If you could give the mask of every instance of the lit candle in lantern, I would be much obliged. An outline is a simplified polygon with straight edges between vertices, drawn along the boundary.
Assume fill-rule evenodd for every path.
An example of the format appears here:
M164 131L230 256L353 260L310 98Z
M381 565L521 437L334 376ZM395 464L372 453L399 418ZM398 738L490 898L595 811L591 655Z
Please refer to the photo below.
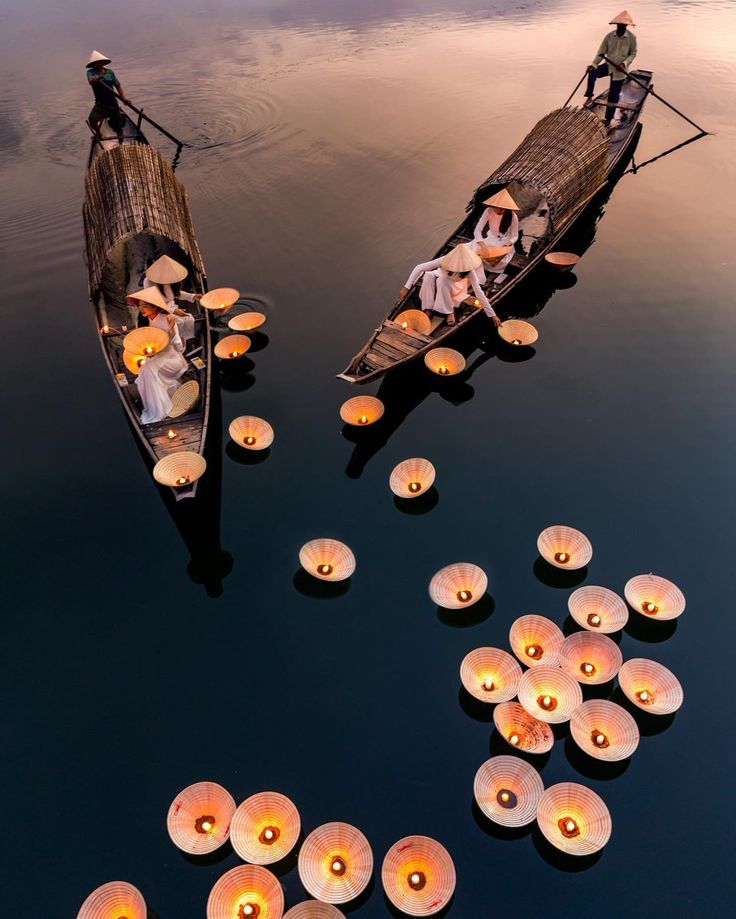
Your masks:
M416 493L420 491L422 487L421 482L413 481L408 484L408 490L413 493Z
M527 656L533 659L537 659L541 657L543 652L541 648L535 645L530 645L525 648L525 652Z
M495 690L495 685L492 678L489 676L482 681L481 686L484 691L490 692Z
M641 690L635 694L641 703L648 704L652 701L651 693L646 690Z
M445 365L440 365L438 368L438 373L441 375L448 375L450 372L449 368Z
M606 736L601 732L597 731L593 731L592 736L592 740L595 746L602 748L608 746L608 741Z
M144 347L143 352L145 354L150 356L151 355L155 353L155 350L153 346L148 345Z
M459 601L464 603L470 601L472 598L472 592L466 589L462 589L456 592L456 596Z
M259 915L261 909L256 904L246 903L241 905L238 914L239 919L240 919L241 913L243 917L253 917L253 919Z
M480 301L477 299L475 299L474 302L474 306L478 307L479 305L480 307Z
M100 331L104 334L108 334L110 331L110 326L106 324L102 326Z
M587 620L588 624L594 627L598 627L601 623L601 617L597 614L593 613L588 615Z
M581 664L580 670L583 674L587 676L591 676L595 674L596 670L595 666L589 662L585 662Z
M176 481L176 484L181 486L187 484L190 480L190 479L188 475L183 475L179 477L178 477Z
M175 431L171 428L167 433L167 435L168 439L172 440L177 436Z
M248 435L244 437L244 442L246 445L251 446L255 444L256 442L256 437L252 435Z
M239 350L234 350L229 353L229 357L232 358L237 358L240 354Z
M141 357L137 359L136 363L139 369L140 368L146 363L146 358L142 357Z
M657 605L650 601L646 601L642 603L642 608L644 612L651 615L657 613L659 609Z
M279 838L280 834L279 828L272 826L266 826L259 836L259 840L262 844L271 845Z
M519 745L521 741L521 737L516 733L510 734L508 739L511 744L515 746Z
M402 328L404 329L408 328L408 322L406 321L405 320L402 324Z
M522 342L520 339L516 338L511 341L511 344L518 346L522 344Z
M518 802L517 797L511 790L502 787L497 793L496 798L497 802L503 807L507 809L514 808Z
M215 826L215 818L210 815L204 815L195 820L195 831L202 834L210 834L213 830Z
M332 861L330 865L330 869L332 873L338 876L344 875L346 871L346 864L343 858L339 857L335 857Z
M557 705L557 699L548 694L544 695L539 697L537 701L539 706L547 711L551 711L555 709Z
M358 418L358 423L359 425L363 425L368 424L369 420L368 416L364 414Z
M560 551L555 553L554 557L557 562L561 564L565 564L569 561L571 557L569 553L565 551Z
M321 575L326 576L332 573L334 569L332 565L327 563L324 563L317 566L317 572Z
M426 875L420 871L410 873L407 880L409 885L412 889L417 891L422 889L426 884Z
M578 824L572 817L565 817L558 820L558 825L563 835L567 838L571 838L579 835L580 831Z

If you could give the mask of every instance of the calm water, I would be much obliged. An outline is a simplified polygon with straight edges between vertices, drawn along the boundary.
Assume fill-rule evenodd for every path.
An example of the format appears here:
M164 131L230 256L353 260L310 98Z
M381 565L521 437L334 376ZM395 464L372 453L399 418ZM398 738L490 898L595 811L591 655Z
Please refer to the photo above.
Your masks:
M4 570L2 703L5 852L1 912L13 917L72 917L91 888L116 877L135 882L160 919L201 917L213 881L239 860L229 851L218 864L191 864L168 841L164 815L177 790L196 780L219 780L239 799L264 788L280 789L298 803L306 832L331 819L353 822L368 834L379 866L388 845L410 832L436 836L452 851L459 877L452 919L488 916L716 916L729 893L734 742L727 723L731 702L734 378L732 214L734 205L735 8L729 1L636 3L641 66L655 70L656 89L716 134L619 181L570 290L531 285L514 305L518 314L537 312L541 338L531 361L503 362L481 335L464 343L475 369L463 384L442 388L419 373L382 389L390 410L386 426L357 445L343 436L336 408L355 391L334 378L385 311L414 264L430 256L460 218L470 193L541 116L564 101L596 49L613 9L572 0L554 3L429 0L137 0L107 8L85 0L0 4L0 247L4 300ZM250 411L272 420L278 437L266 461L248 466L222 449L221 520L196 520L194 560L138 454L101 359L86 297L81 215L89 95L82 66L92 46L107 52L130 97L189 142L177 174L186 182L211 285L233 284L264 308L270 318L249 373L223 379L221 425ZM674 669L685 687L685 705L674 719L645 725L640 748L627 767L605 772L581 761L564 732L541 768L545 784L581 780L603 795L613 815L613 839L594 863L560 863L533 831L508 840L473 813L471 784L478 766L499 747L489 718L462 703L457 669L464 654L478 645L506 645L509 625L521 613L541 612L563 624L570 585L559 586L536 567L536 534L553 522L569 522L590 534L596 551L585 581L621 590L630 575L652 569L681 583L689 608L675 628L622 634L623 656L652 656ZM318 599L298 575L297 549L316 535L335 535L354 547L359 567L346 593ZM487 569L492 598L463 618L437 613L425 591L432 572L462 558ZM421 516L398 510L386 485L392 465L410 455L430 456L437 468L438 504ZM650 99L636 159L641 162L690 135L688 126ZM378 873L371 894L346 911L363 919L389 915ZM289 906L305 898L292 862L281 873ZM216 517L217 462L209 469Z

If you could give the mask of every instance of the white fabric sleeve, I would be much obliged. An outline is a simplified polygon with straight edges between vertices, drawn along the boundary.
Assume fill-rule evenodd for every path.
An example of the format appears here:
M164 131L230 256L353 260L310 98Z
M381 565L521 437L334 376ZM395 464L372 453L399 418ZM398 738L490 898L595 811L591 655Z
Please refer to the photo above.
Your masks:
M408 289L411 289L421 276L427 271L440 267L442 258L438 258L431 261L417 265L413 270L404 286Z
M476 224L473 236L474 240L479 240L483 238L483 232L489 221L489 215L488 208L486 208Z
M487 316L491 317L496 315L486 296L478 282L475 273L471 271L470 276L470 282L476 297L480 302Z
M178 298L188 302L195 302L196 298L196 295L185 291L180 289L179 293Z

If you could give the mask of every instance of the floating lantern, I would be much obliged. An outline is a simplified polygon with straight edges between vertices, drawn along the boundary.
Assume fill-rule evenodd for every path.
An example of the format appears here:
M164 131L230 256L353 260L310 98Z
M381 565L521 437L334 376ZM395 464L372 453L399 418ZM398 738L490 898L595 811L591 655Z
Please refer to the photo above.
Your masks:
M677 711L682 704L684 696L681 685L673 673L661 664L651 660L639 658L633 658L625 662L619 672L619 683L622 690L630 701L643 710L658 715L666 715Z
M169 454L155 464L153 471L153 477L159 484L171 487L182 487L192 483L202 476L206 468L206 461L202 455L194 451L181 451Z
M234 850L245 861L259 865L271 864L282 859L292 850L298 839L301 827L300 816L296 807L288 797L276 792L261 792L248 798L239 805L231 821L230 837Z
M392 470L389 481L390 490L399 498L413 498L425 494L433 485L435 478L435 468L429 460L423 458L415 457L401 462Z
M230 833L230 823L236 808L235 801L227 790L218 784L210 782L200 782L189 786L179 793L171 805L167 817L167 826L170 837L176 846L187 854L206 855L216 850L226 842Z
M427 314L420 310L410 309L402 312L393 320L404 329L410 329L418 332L422 334L428 334L431 329L431 322Z
M345 919L344 914L333 905L315 900L309 900L301 903L293 907L285 913L283 919Z
M677 618L683 613L686 603L683 593L674 583L662 577L652 574L643 574L634 577L627 582L624 589L626 599L631 607L648 618L660 620L669 620Z
M448 609L459 609L473 605L485 594L488 584L488 580L484 571L478 566L471 563L461 562L446 566L436 573L430 581L429 592L431 598L438 606Z
M356 565L355 556L347 545L334 539L324 538L319 538L306 543L300 550L299 559L302 566L308 573L321 580L340 581L349 578L354 572Z
M265 314L255 311L243 313L233 317L228 322L229 328L237 332L246 332L255 330L265 323L266 319Z
M632 755L637 748L640 737L639 730L635 720L624 708L608 700L592 699L583 703L573 714L570 727L572 736L576 743L584 752L597 759L610 762L620 761Z
M553 846L568 854L579 856L591 855L603 848L610 838L612 825L610 813L602 799L590 789L577 783L566 782L553 785L542 794L537 808L537 820L542 833Z
M503 755L493 757L485 762L479 769L474 779L474 793L475 799L482 812L493 822L510 827L518 827L527 825L535 819L538 803L544 790L543 780L535 768L524 760L514 756Z
M334 822L325 824L312 831L304 841L298 856L298 870L301 881L306 890L317 899L330 903L345 903L357 897L365 888L370 880L373 870L373 857L370 845L364 835L356 828L346 823Z
M281 885L275 875L265 868L257 865L242 865L228 871L216 882L211 891L207 903L207 919L282 919L284 908L284 895Z
M135 375L138 374L145 363L147 359L146 355L133 353L128 351L123 351L123 360L124 364L129 371Z
M623 662L622 654L618 646L606 636L585 631L574 633L565 639L560 650L560 666L565 673L584 684L598 684L607 682L615 677Z
M522 671L516 660L508 653L498 648L482 647L469 652L461 662L460 675L463 686L473 697L483 702L492 703L506 702L516 695Z
M167 417L172 418L176 418L188 413L196 406L199 400L200 386L198 380L189 380L176 389L172 397L172 407Z
M372 396L356 396L344 402L340 408L340 418L347 424L360 427L372 424L379 420L384 415L384 405L380 399Z
M570 596L568 602L568 608L572 617L579 625L588 630L608 634L618 631L627 623L629 615L625 601L615 593L607 588L596 586L585 586L574 591Z
M518 691L519 702L532 716L548 723L561 723L570 719L574 711L583 701L581 688L576 680L557 667L543 666L526 671L520 679Z
M559 651L564 640L564 635L558 626L546 617L533 614L528 614L520 617L513 623L509 633L509 641L512 649L517 658L528 667L551 666L558 664L559 660Z
M218 288L210 291L202 296L200 300L200 305L204 308L216 312L222 313L234 305L240 297L239 291L233 288Z
M84 902L77 915L77 919L147 919L147 908L143 897L139 890L131 884L123 881L112 881L99 887L90 894Z
M536 342L539 336L538 330L530 323L522 320L505 320L498 328L498 335L505 341L510 344L518 346L528 346Z
M428 369L434 373L441 376L451 376L460 373L465 369L466 363L465 359L461 353L455 350L447 348L436 348L431 350L425 355L424 362Z
M546 254L544 258L547 264L560 271L569 271L579 262L580 256L573 253L565 252L552 252Z
M237 359L243 356L249 349L251 345L251 341L248 336L240 334L226 336L220 339L214 347L214 354L219 358L225 360Z
M170 341L170 335L164 330L151 325L147 327L138 328L126 334L123 340L124 350L130 353L150 357L166 348Z
M494 724L502 737L514 748L532 754L542 754L551 750L554 742L554 734L548 724L533 717L518 702L510 701L497 705L493 713Z
M409 916L430 916L442 910L452 898L456 884L456 872L451 856L439 842L429 837L416 835L403 838L390 847L384 859L382 867L382 883L387 897L396 908Z
M272 426L262 418L247 415L235 418L229 425L229 434L234 443L249 450L264 450L272 444L274 439L274 432Z
M579 569L587 565L591 560L593 553L592 545L587 537L580 531L564 525L556 525L547 528L540 533L537 542L538 552L548 563L558 568L574 570Z

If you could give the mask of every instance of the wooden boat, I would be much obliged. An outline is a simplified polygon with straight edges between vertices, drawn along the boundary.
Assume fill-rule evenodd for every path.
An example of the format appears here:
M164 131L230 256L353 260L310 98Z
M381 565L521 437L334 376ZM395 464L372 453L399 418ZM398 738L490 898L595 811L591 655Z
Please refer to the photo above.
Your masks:
M591 109L564 108L553 111L539 121L517 149L476 191L467 209L467 216L435 254L437 259L459 243L472 241L474 228L484 208L483 201L501 188L507 187L519 205L520 236L515 253L498 284L490 274L484 289L491 304L498 313L501 301L544 261L544 256L555 249L562 237L567 234L592 200L605 190L610 178L636 138L639 119L652 79L651 71L638 70L631 73L639 82L626 78L617 107L622 120L611 132L607 131L598 115L606 105L607 90L596 98ZM445 344L450 337L483 312L475 298L468 298L455 312L457 323L450 328L442 317L434 317L426 334L404 326L395 318L406 309L421 309L418 284L396 303L365 345L338 377L352 383L366 383Z
M94 306L99 342L125 412L147 458L153 464L171 452L187 451L204 452L210 406L211 335L208 314L198 303L187 304L195 318L195 336L186 343L185 356L190 364L180 382L196 381L200 390L195 404L181 416L146 425L141 422L142 404L136 388L136 377L123 361L123 336L139 324L138 312L125 297L142 286L148 262L166 254L190 269L183 288L199 294L207 290L206 274L195 235L186 190L160 152L148 143L140 128L125 115L122 144L105 121L99 138L93 137L85 182L84 223L90 298ZM196 496L197 480L183 487L171 489L177 500Z

